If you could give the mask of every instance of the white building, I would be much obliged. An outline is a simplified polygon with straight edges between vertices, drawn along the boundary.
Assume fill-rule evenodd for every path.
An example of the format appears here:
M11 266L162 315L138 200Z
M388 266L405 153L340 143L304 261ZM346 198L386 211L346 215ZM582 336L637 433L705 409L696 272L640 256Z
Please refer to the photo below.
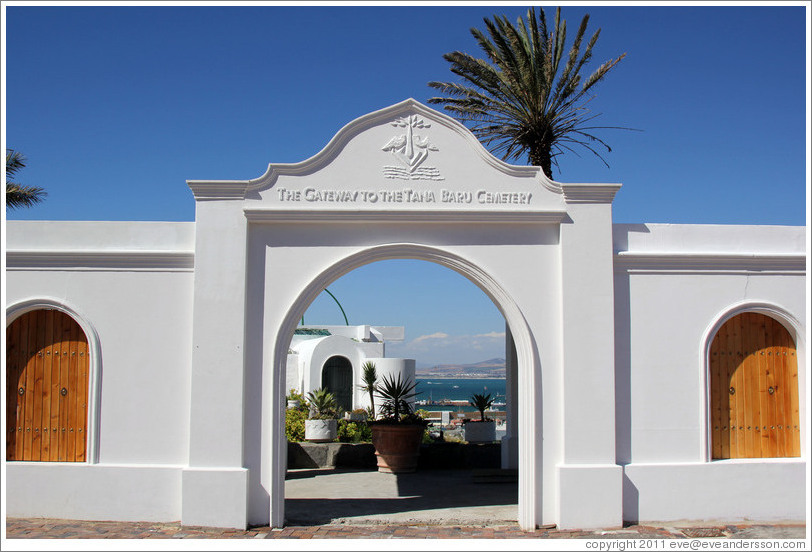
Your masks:
M404 327L362 325L358 326L309 325L296 329L292 337L286 365L286 381L287 391L295 390L306 394L320 388L326 388L335 395L340 408L347 411L371 406L367 392L361 389L364 363L374 363L379 381L386 377L415 381L415 359L385 357L385 343L404 341Z
M7 421L6 503L8 516L164 521L181 519L184 524L238 527L284 521L286 367L295 329L312 300L342 274L379 259L410 258L435 262L457 271L482 288L504 315L508 334L508 434L503 442L503 464L519 469L519 524L526 529L550 523L562 528L619 526L622 522L688 519L805 519L809 443L808 402L809 372L805 227L666 225L612 225L612 202L620 184L557 183L546 178L538 167L510 166L493 157L457 122L410 99L350 122L313 158L294 164L271 164L264 175L248 181L190 181L196 204L195 223L121 222L9 222L6 229Z

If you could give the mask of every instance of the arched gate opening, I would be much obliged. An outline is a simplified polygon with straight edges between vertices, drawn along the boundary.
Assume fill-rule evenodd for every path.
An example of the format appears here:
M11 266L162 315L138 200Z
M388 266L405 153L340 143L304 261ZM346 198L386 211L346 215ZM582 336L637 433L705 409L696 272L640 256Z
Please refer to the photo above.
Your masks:
M541 410L539 395L534 391L541 386L537 347L520 309L501 285L477 265L462 257L437 248L416 244L395 244L370 248L340 260L324 271L303 290L288 311L281 327L275 334L273 381L270 399L273 405L272 440L269 462L271 470L270 501L270 524L281 527L284 523L284 493L287 443L284 430L285 408L285 383L286 353L295 328L308 307L323 289L342 276L357 268L376 261L394 259L411 259L433 262L451 269L465 277L482 290L491 300L504 317L515 344L518 398L516 396L518 426L522 428L518 438L518 470L519 474L518 521L521 527L535 527L541 500L537 481L541 479L541 440L536 433L538 416Z

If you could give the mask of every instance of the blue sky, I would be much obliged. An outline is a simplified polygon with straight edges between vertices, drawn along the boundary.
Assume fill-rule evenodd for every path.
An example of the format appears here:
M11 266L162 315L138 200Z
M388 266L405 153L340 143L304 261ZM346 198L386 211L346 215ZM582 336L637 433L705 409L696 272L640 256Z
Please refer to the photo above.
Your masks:
M479 55L469 29L482 26L482 18L502 13L514 20L528 8L501 4L462 6L151 6L17 6L5 3L4 145L25 153L29 165L18 177L22 183L46 187L49 196L41 206L6 213L9 219L96 220L194 220L194 202L185 180L254 178L265 172L268 162L297 162L316 154L344 124L364 114L412 97L422 102L434 95L427 81L454 79L441 55L456 49ZM807 218L808 165L807 56L808 3L789 6L723 6L603 5L585 7L563 4L571 35L585 12L591 15L589 31L602 28L591 67L622 53L628 54L599 87L591 107L601 125L634 127L642 131L603 130L599 135L613 146L608 168L589 152L564 157L554 178L566 182L622 182L614 204L615 222L805 225ZM330 286L350 315L350 323L406 325L408 342L389 349L428 363L482 360L503 354L503 319L487 298L460 276L427 263L394 261L361 268ZM339 309L325 294L308 311L306 322L342 323Z

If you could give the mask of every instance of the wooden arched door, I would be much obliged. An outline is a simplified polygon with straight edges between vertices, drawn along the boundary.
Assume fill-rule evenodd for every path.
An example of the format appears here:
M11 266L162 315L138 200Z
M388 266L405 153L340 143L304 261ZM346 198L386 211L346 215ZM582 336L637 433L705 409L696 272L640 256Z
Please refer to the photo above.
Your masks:
M69 315L57 310L36 310L24 314L12 322L6 329L6 347L7 439L6 460L80 462L85 461L87 444L87 415L89 359L87 338L78 324Z
M742 313L730 319L720 328L712 343L709 356L710 367L712 459L745 458L790 457L800 456L800 435L797 355L794 341L784 326L775 319L759 313Z
M347 411L352 411L352 395L353 375L352 364L347 358L339 356L333 356L328 359L323 366L322 375L322 387L334 394L337 403L340 409Z

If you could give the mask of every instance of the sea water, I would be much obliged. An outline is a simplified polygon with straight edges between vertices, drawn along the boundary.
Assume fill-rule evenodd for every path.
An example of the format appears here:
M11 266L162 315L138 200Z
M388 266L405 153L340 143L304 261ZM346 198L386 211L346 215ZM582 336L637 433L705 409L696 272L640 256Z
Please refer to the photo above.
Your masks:
M469 400L473 394L490 394L496 403L505 403L506 382L505 378L497 379L472 378L458 379L430 378L416 378L417 384L416 390L419 394L414 398L418 401L427 400L439 401L443 399L456 400ZM445 410L456 411L460 407L433 405L429 407L422 407L432 410ZM494 405L492 410L505 411L504 405ZM467 411L473 407L466 407Z

